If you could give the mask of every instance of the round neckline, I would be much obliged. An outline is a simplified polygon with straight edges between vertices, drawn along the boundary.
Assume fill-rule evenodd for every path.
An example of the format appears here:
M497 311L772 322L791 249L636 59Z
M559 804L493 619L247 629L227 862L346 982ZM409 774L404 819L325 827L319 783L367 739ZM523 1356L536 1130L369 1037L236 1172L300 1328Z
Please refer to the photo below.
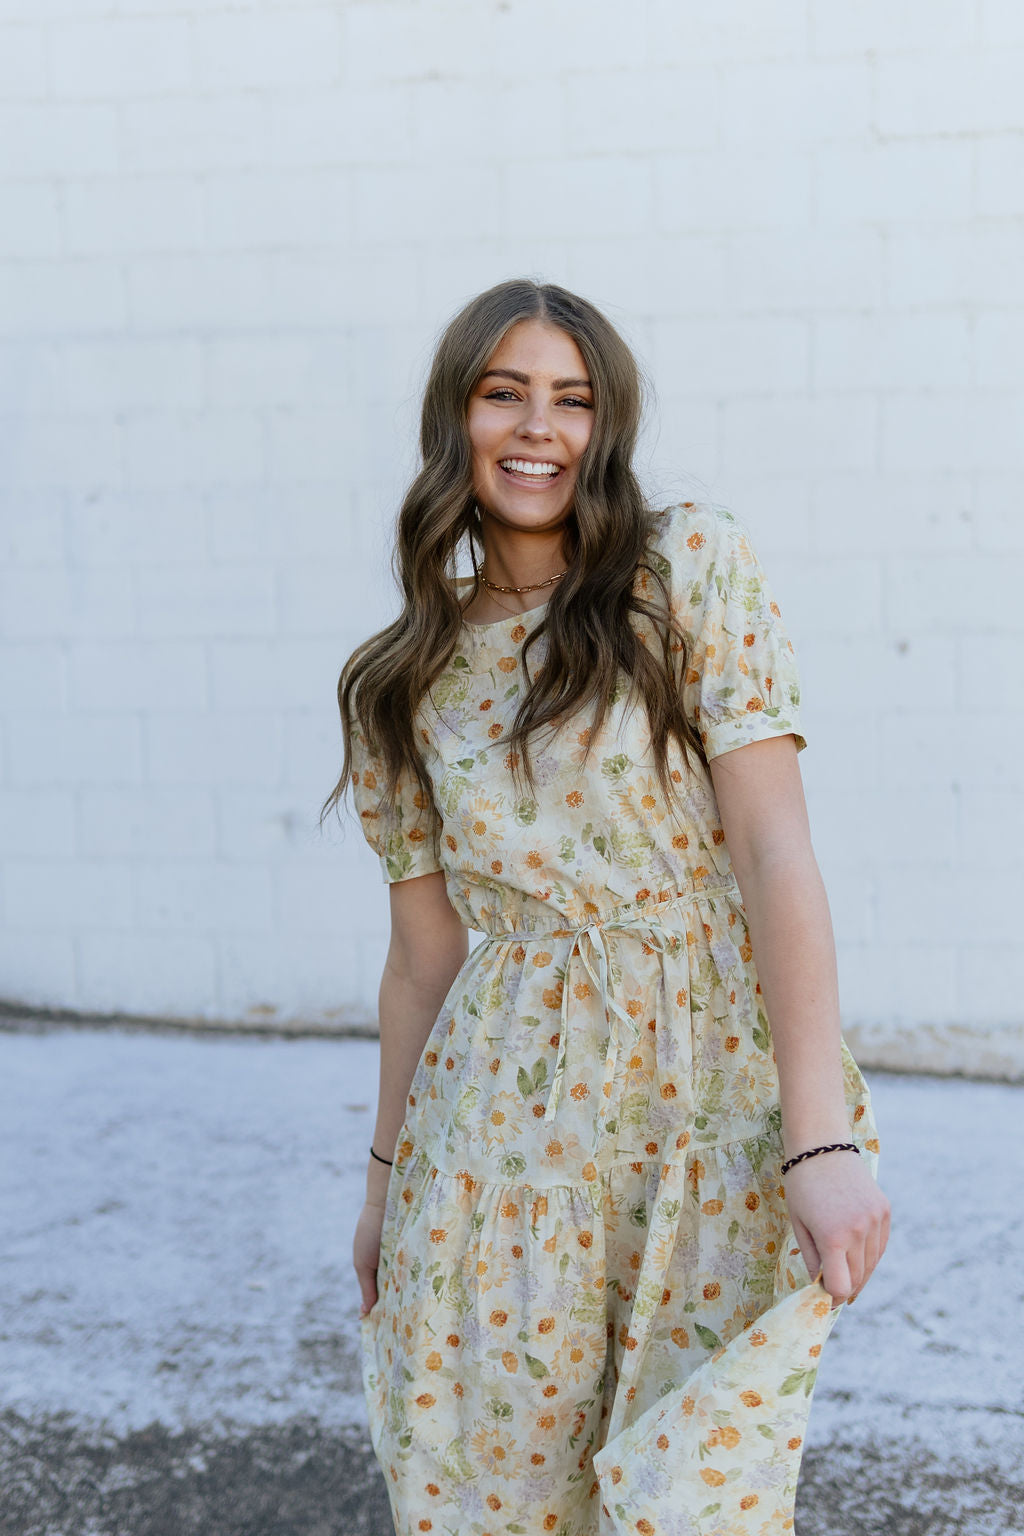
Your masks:
M521 613L510 614L506 617L490 621L479 622L462 619L463 627L471 631L484 631L498 628L508 625L514 626L525 621L532 615L541 613L549 604L550 598ZM455 579L462 582L471 582L473 577L463 577Z

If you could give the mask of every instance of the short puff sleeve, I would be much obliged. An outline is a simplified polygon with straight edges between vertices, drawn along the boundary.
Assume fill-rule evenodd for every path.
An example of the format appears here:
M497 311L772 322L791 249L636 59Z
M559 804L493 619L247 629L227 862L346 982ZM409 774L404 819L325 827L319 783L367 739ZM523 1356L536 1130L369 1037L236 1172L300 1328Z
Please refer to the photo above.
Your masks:
M745 528L726 507L692 503L671 509L664 550L672 567L673 610L691 639L691 651L682 690L685 714L698 730L708 760L758 740L793 733L798 752L806 747L799 715L801 696L797 658L764 570Z
M425 795L412 775L404 772L400 778L392 811L377 810L386 780L383 761L370 751L353 708L349 711L353 800L365 838L378 856L383 882L389 884L442 870L440 851L441 818L432 799Z

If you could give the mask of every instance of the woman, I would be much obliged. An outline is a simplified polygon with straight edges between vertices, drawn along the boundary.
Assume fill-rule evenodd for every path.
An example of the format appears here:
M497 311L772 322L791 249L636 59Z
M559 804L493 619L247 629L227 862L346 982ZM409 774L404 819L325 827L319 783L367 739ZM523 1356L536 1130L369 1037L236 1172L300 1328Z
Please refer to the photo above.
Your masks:
M816 1359L839 1306L860 1292L886 1247L889 1207L873 1178L878 1148L867 1089L842 1040L829 909L810 841L797 757L802 747L796 658L749 537L728 510L690 502L658 512L647 507L631 466L642 405L638 366L624 341L593 305L555 285L511 280L478 296L455 317L440 340L423 399L420 468L400 511L396 557L406 605L396 621L355 650L338 682L346 759L329 807L350 781L363 829L390 889L391 938L380 991L381 1090L355 1244L369 1424L400 1536L425 1531L491 1536L501 1533L760 1532L790 1520ZM474 576L452 574L468 546ZM467 927L486 936L468 955Z

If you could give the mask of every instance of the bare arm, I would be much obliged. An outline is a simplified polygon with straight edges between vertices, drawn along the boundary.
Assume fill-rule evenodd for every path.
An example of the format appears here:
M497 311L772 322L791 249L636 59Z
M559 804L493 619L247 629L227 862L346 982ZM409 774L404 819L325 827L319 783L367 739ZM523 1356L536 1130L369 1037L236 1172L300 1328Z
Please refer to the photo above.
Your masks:
M391 937L379 991L380 1046L378 1108L372 1143L379 1156L390 1158L407 1111L409 1087L425 1043L444 1000L468 953L468 931L449 901L442 871L390 884ZM367 1201L383 1204L389 1169L368 1155Z
M851 1139L843 1086L836 956L827 896L813 851L794 736L789 735L750 744L712 759L709 765L726 840L741 891L774 1045L779 1076L783 1140L786 1157L818 1145ZM824 1284L833 1296L844 1298L862 1288L884 1250L889 1224L889 1205L855 1153L833 1153L803 1162L786 1176L787 1198L795 1231L811 1273L824 1268Z

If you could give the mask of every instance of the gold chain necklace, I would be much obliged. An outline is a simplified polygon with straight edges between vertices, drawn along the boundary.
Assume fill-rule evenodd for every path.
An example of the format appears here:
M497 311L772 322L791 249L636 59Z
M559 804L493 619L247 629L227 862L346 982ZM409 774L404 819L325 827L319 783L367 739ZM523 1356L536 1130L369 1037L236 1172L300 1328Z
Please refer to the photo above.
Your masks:
M566 569L554 576L536 584L525 586L504 586L492 583L480 572L481 579L488 588L493 591L510 592L527 592L539 589L550 584L554 581L568 573Z

